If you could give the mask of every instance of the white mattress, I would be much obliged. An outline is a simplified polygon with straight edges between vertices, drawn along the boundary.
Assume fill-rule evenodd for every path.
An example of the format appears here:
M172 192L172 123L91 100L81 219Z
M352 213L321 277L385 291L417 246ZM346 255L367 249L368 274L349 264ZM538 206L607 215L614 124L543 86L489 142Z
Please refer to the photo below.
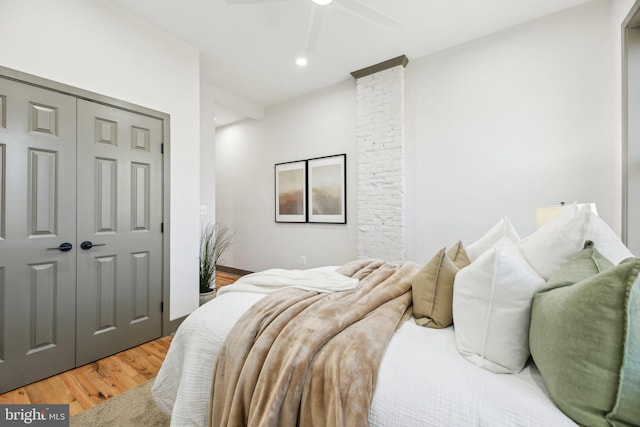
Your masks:
M576 426L549 399L537 368L530 362L520 374L494 374L472 364L457 353L453 327L439 330L418 326L411 318L394 335L382 361L369 419L371 426L387 427L426 426L463 426L474 425L497 426ZM266 295L242 292L229 292L219 296L195 311L184 321L175 336L152 390L152 395L161 409L171 416L171 426L206 426L212 375L218 351L226 335L238 318L254 303Z

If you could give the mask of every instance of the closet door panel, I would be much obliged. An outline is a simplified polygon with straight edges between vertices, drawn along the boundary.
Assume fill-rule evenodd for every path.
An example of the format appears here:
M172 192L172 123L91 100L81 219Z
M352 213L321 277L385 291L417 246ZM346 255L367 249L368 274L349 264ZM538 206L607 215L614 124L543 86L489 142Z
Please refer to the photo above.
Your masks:
M159 337L161 333L162 259L162 153L162 122L155 118L79 99L78 116L78 200L82 201L78 210L78 240L92 243L78 250L78 299L77 362L82 364Z
M75 366L76 236L76 99L70 96L6 79L0 77L0 393Z

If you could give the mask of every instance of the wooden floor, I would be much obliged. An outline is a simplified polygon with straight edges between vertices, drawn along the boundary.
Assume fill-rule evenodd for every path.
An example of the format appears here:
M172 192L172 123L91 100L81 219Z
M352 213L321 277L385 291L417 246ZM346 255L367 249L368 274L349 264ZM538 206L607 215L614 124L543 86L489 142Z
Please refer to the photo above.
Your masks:
M230 284L236 281L239 277L239 276L232 274L224 272L218 271L216 271L216 288Z
M69 411L72 416L99 404L156 376L164 359L172 340L172 336L166 336L100 360L0 395L0 404L69 404ZM216 287L223 286L234 282L239 277L228 273L216 272Z
M139 385L156 376L173 338L169 335L100 360L48 378L0 395L0 404L68 404L70 415L75 415L127 390Z

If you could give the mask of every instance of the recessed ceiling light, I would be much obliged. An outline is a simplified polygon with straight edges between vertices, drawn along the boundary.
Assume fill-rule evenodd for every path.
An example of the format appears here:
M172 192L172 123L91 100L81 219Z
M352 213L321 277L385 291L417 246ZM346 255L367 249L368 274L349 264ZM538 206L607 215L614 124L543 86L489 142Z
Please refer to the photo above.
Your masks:
M304 57L298 57L295 62L299 67L303 67L307 65L308 63L307 59Z
M322 6L323 6L331 4L334 1L332 0L313 0L311 1L317 5Z

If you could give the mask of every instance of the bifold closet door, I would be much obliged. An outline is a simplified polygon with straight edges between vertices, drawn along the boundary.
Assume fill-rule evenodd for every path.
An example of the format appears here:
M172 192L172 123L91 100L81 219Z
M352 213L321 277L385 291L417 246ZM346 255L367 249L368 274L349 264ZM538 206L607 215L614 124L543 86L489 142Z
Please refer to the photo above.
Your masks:
M51 91L0 78L0 393L71 368L75 367L76 276L76 98Z
M162 259L162 122L158 119L84 100L78 100L78 227L77 364L81 365L113 353L159 337L161 333Z

